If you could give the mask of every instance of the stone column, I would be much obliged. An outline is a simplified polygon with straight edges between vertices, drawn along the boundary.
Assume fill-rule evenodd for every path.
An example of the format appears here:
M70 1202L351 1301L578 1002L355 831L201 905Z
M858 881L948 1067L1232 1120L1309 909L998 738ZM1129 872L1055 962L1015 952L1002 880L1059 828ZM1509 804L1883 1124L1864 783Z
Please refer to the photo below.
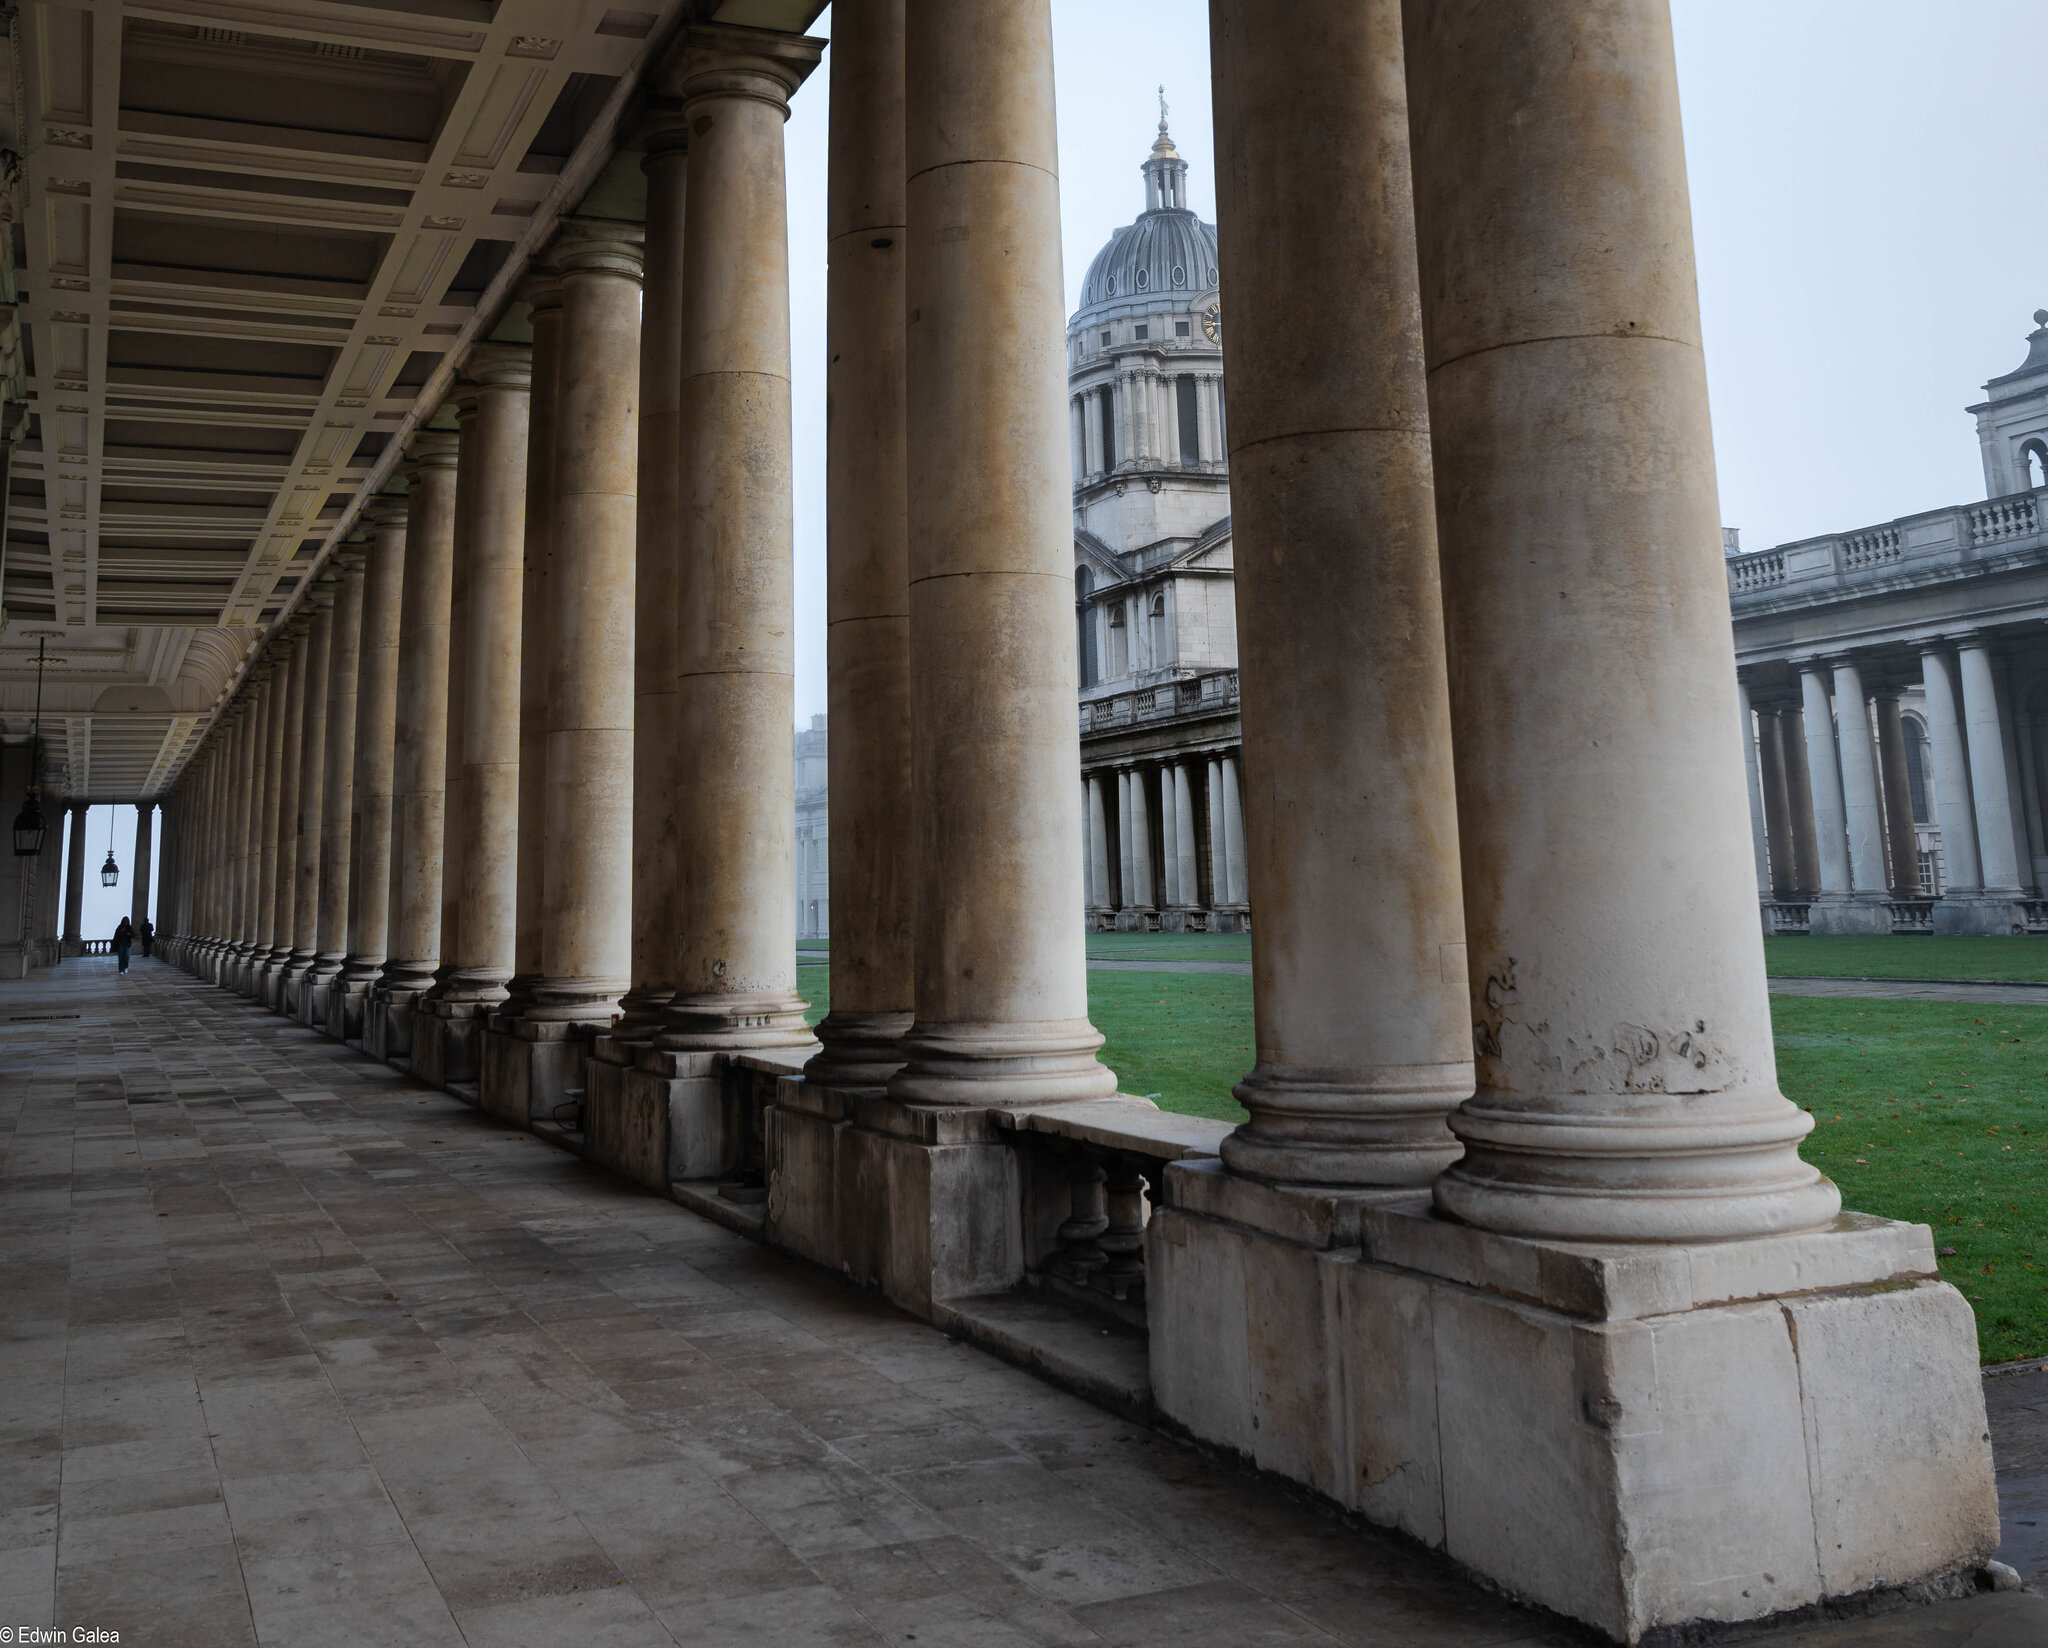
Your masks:
M351 817L348 939L342 996L330 999L330 1024L342 1040L362 1040L364 998L386 960L390 906L396 703L409 503L403 496L382 496L367 506L374 530L366 571L356 677L356 713Z
M1177 761L1173 766L1177 823L1176 841L1179 863L1178 874L1182 904L1192 907L1201 905L1197 842L1192 788L1187 763Z
M1415 192L1455 738L1478 1089L1453 1122L1467 1153L1435 1183L1441 1210L1491 1230L1571 1240L1697 1240L1813 1229L1833 1221L1840 1196L1796 1151L1813 1121L1778 1092L1736 731L1735 675L1671 34L1662 0L1604 0L1591 4L1420 2L1408 6ZM1233 374L1234 440L1243 441L1244 390Z
M1878 749L1885 815L1891 894L1896 899L1916 899L1922 896L1918 864L1917 837L1913 817L1899 692L1892 688L1875 694Z
M833 409L827 448L827 628L831 1010L816 1032L824 1050L805 1068L809 1079L851 1085L880 1084L898 1069L914 993L912 840L903 813L912 789L909 684L905 310L904 0L844 0L833 21L832 118L828 206L828 399Z
M300 739L295 869L290 896L292 900L292 949L284 979L282 1006L287 1016L302 1017L305 982L318 954L319 913L329 691L337 584L336 562L322 572L309 595L310 624L306 639L305 711Z
M275 916L282 778L289 707L289 679L291 658L296 649L288 637L280 635L269 649L270 676L265 685L254 840L251 852L251 942L242 988L251 997L260 993L262 972L275 945Z
M1226 845L1223 815L1223 781L1220 757L1211 756L1207 764L1207 803L1210 849L1211 907L1219 907L1229 903L1229 876L1225 857Z
M991 0L977 7L908 0L906 121L909 327L907 435L913 814L917 866L915 1019L891 1093L903 1100L940 1103L1027 1103L1110 1095L1116 1079L1095 1057L1103 1039L1089 1021L1083 936L1072 916L1080 895L1081 822L1072 778L1080 763L1074 689L1072 490L1065 430L1064 312L1050 15L1047 0Z
M1160 794L1161 864L1162 902L1165 907L1180 906L1183 902L1180 882L1178 812L1175 802L1174 770L1172 763L1162 763L1156 768Z
M131 904L131 922L138 928L150 913L153 842L151 825L156 803L145 800L137 804L137 827L131 874L132 891Z
M1961 726L1953 662L1944 650L1928 646L1922 654L1935 813L1943 850L1947 897L1976 897L1983 891L1983 876L1977 848L1974 801L1971 791L1970 772Z
M337 578L326 683L326 746L323 759L318 907L314 941L316 952L303 999L302 1017L316 1026L327 1027L330 986L342 973L346 957L351 884L354 876L354 774L361 635L367 583L365 539L359 532L333 557Z
M1797 704L1780 708L1779 719L1786 774L1786 791L1795 858L1795 885L1801 898L1817 897L1820 889L1820 859L1803 710Z
M531 350L516 345L484 343L473 352L466 368L476 385L477 411L468 472L476 497L468 524L470 544L461 755L462 916L445 997L451 1003L491 1007L504 1001L515 958L520 772L522 617L530 432Z
M525 1016L536 1023L609 1026L620 997L630 985L631 917L633 620L641 255L639 226L591 220L569 222L553 259L563 290L556 411L548 656L542 964Z
M531 309L532 346L521 595L518 800L514 966L502 1012L508 1018L520 1016L531 1003L531 986L541 972L545 923L546 795L552 537L554 530L554 475L557 384L559 377L562 290L551 270L532 277L521 290Z
M1763 800L1768 838L1771 895L1782 902L1796 900L1799 891L1796 853L1788 793L1782 718L1778 711L1770 708L1759 715Z
M647 192L644 277L639 340L639 414L634 622L631 980L612 1039L617 1048L649 1040L663 1025L663 1009L674 994L677 935L685 920L678 899L678 815L688 804L678 786L677 647L679 567L684 553L681 444L688 128L682 110L667 100L651 111L642 135Z
M1226 753L1222 758L1225 852L1229 883L1229 901L1236 906L1249 903L1247 857L1242 797L1236 755Z
M680 99L692 131L681 337L681 487L683 518L676 641L675 782L692 803L677 814L677 899L684 918L672 939L674 988L659 1045L674 1052L811 1047L795 982L791 428L789 404L789 320L783 133L788 97L818 60L815 42L708 28L691 31L664 87Z
M87 845L87 803L74 801L71 805L69 854L65 877L64 923L61 954L66 957L83 954L82 912L85 860Z
M286 675L282 735L277 742L278 764L277 802L274 821L275 859L268 894L270 945L263 966L263 998L266 1005L277 1006L282 973L292 954L297 867L299 795L310 648L306 639L311 623L310 614L302 610L288 622L285 633L291 649Z
M1841 760L1853 896L1861 900L1881 901L1886 895L1888 881L1884 845L1882 797L1879 788L1868 705L1858 664L1846 659L1837 662L1834 668L1837 743Z
M260 861L260 831L263 752L266 740L264 723L269 673L268 659L259 658L247 672L237 733L236 767L230 799L233 834L232 857L229 865L227 947L222 956L223 968L216 981L230 988L238 987L242 962L253 945L255 865Z
M1454 783L1398 0L1311 0L1281 28L1259 0L1216 0L1212 7L1222 245L1222 282L1232 296L1224 368L1240 404L1230 453L1252 890L1261 912L1252 938L1257 1065L1234 1090L1252 1115L1221 1147L1233 1172L1274 1181L1334 1185L1426 1185L1460 1152L1445 1118L1472 1090Z
M1118 805L1119 861L1120 874L1118 903L1121 908L1134 907L1136 900L1136 874L1132 827L1133 809L1132 801L1133 773L1127 768L1117 772Z
M449 685L449 633L455 539L458 435L429 429L414 435L408 451L408 494L395 698L390 859L391 912L378 993L408 1007L413 996L431 986L440 959ZM409 1052L409 1037L402 1015L386 1053Z
M1087 798L1091 879L1096 909L1106 911L1113 906L1107 821L1101 774L1095 771L1087 776Z
M1150 797L1143 769L1133 768L1129 773L1131 808L1131 850L1133 874L1133 901L1140 909L1149 910L1156 908L1156 892L1151 840Z
M1738 721L1748 794L1755 875L1760 899L1768 900L1772 895L1767 829L1760 774L1758 720L1752 708L1747 683L1737 676Z
M475 464L477 388L466 367L455 386L457 441L451 588L448 615L448 654L442 779L443 807L440 908L436 967L433 982L422 1001L423 1011L432 1011L427 1004L443 996L456 965L462 923L467 804L462 748L469 680L468 615L472 579L473 523L481 483ZM438 1063L430 1073L422 1070L417 1048L413 1068L426 1079L442 1083Z
M1819 896L1824 900L1839 902L1849 897L1851 868L1848 845L1842 770L1838 759L1835 720L1830 701L1825 670L1817 662L1800 665L1804 712L1805 746L1816 840Z
M1987 642L1972 636L1956 648L1961 680L1964 725L1985 895L1997 899L2018 899L2022 886L2001 719Z

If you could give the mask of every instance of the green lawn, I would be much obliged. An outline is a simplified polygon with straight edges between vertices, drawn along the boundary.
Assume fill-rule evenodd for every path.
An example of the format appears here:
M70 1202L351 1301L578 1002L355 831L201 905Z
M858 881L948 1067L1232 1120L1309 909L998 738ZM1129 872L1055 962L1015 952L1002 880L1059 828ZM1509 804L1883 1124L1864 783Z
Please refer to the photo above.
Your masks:
M1086 944L1088 957L1103 959L1190 959L1249 962L1251 958L1250 934L1112 933L1087 933Z
M1773 1002L1782 1089L1817 1120L1803 1154L1841 1186L1847 1207L1933 1226L1944 1273L1975 1306L1986 1363L2048 1353L2048 1007L1778 997ZM1239 975L1097 972L1090 974L1090 1010L1122 1092L1153 1096L1166 1109L1236 1121L1244 1116L1229 1090L1253 1062L1251 978ZM1791 945L1868 943L1913 948L1945 943L2031 950L2019 940L1787 940ZM820 1018L826 1005L826 968L800 966L799 988Z
M1767 971L1774 975L1901 979L1929 979L2031 982L2048 980L2048 939L1909 936L1766 938Z

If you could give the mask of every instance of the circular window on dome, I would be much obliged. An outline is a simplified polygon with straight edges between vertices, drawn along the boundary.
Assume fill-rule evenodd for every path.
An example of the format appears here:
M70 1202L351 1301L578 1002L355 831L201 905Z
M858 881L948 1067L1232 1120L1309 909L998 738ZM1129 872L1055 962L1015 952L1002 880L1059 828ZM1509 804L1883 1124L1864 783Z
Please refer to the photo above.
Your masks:
M1142 267L1136 271L1136 283L1139 289L1145 289L1148 285L1148 270Z
M1116 280L1114 274L1107 276L1105 289L1107 295L1115 295L1116 287Z

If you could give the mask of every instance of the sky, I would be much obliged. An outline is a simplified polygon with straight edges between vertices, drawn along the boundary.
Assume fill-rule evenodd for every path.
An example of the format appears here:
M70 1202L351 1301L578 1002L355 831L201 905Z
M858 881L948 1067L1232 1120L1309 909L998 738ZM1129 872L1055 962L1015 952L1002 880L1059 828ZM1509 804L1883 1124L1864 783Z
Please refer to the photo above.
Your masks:
M81 931L85 939L110 939L121 918L132 913L136 810L132 805L93 805L88 810ZM109 848L109 813L112 817L111 844L120 875L116 888L102 886L100 876ZM67 816L59 815L57 823L64 826L64 874L68 886L70 843ZM158 809L152 816L152 862L157 861L156 844L160 837L162 814ZM152 917L158 879L153 875L151 887Z
M1723 519L1751 550L1983 497L1971 405L1985 381L2020 364L2034 308L2048 306L2048 221L2041 190L2048 108L2040 83L2039 0L1672 0ZM1154 137L1163 82L1176 146L1190 162L1190 205L1215 220L1206 0L1053 0L1068 308L1094 252L1143 205L1138 168ZM829 59L794 101L788 139L794 362L798 725L824 710L824 226Z

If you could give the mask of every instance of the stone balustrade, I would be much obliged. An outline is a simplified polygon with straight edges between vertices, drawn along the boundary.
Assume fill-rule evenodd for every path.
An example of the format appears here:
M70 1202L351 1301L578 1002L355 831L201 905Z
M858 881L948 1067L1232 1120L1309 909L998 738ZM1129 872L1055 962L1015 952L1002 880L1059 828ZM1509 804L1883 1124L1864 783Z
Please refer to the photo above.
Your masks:
M1909 516L1856 531L1799 541L1726 560L1730 596L1738 615L1784 604L1800 604L1863 585L1937 580L1992 551L2002 559L2031 551L2048 559L2048 536L2042 532L2041 490L1994 499L1978 505L1946 508Z
M1078 707L1080 731L1084 734L1162 721L1182 716L1235 711L1239 703L1239 676L1235 669L1205 673L1082 702Z

